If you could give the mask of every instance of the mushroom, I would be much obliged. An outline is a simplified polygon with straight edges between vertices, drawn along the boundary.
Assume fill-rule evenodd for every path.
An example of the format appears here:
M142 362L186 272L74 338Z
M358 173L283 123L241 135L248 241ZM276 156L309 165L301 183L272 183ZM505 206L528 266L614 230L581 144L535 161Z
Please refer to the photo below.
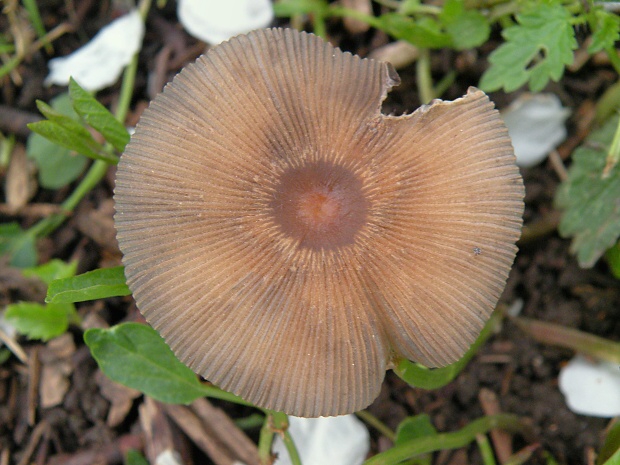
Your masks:
M261 407L307 417L340 415L362 409L377 398L385 373L395 359L405 357L433 368L458 360L477 336L498 301L514 258L522 221L524 191L507 130L486 94L474 88L457 101L435 101L399 118L381 114L381 105L389 89L400 81L391 65L345 53L311 34L285 29L251 31L213 48L178 74L143 114L117 168L115 220L128 283L139 309L182 361L211 382Z

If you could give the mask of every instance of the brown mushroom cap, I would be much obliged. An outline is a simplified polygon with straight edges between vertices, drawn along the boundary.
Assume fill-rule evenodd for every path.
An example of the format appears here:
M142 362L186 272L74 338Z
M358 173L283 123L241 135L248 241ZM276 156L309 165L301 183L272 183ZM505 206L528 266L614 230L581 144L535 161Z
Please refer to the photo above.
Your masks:
M140 310L182 361L209 380L259 406L299 416L322 416L348 413L366 407L377 396L387 367L395 357L405 357L433 367L455 362L474 341L497 302L514 258L521 226L523 187L506 129L486 94L474 88L455 102L435 101L410 115L395 117L381 114L381 103L398 78L391 65L346 54L311 34L275 29L256 31L217 46L182 71L144 113L118 167L115 195L117 213L115 219L128 282Z

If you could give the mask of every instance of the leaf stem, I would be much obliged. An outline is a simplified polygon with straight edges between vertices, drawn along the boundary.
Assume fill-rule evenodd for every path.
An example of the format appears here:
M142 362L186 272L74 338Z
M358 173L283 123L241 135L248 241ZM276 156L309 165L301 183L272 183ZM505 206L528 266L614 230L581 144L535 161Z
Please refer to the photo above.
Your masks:
M354 413L358 416L358 417L370 426L374 428L383 435L389 439L394 443L396 436L395 432L390 429L386 424L381 421L375 416L366 410L361 410Z
M299 454L292 438L288 430L289 424L287 415L281 412L266 410L266 417L260 432L258 445L259 463L262 465L271 465L273 460L271 449L275 432L280 434L289 455L290 459L292 465L302 465Z
M528 433L528 428L519 419L516 415L506 414L498 414L477 419L458 431L449 433L442 433L432 436L425 436L394 447L367 460L363 465L395 465L409 458L422 454L441 450L456 449L466 446L476 439L476 434L485 434L492 429L503 429L512 432Z
M430 52L428 48L419 48L419 56L416 65L416 76L419 95L422 104L429 104L435 97L433 87L430 62Z

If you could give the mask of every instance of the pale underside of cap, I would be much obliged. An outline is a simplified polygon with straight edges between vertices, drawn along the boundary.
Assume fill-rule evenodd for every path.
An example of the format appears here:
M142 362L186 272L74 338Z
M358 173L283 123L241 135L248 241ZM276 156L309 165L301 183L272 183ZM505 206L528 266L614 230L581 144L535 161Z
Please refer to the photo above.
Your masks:
M436 101L410 115L394 117L381 114L381 103L398 78L389 65L344 53L312 35L289 30L259 30L218 45L181 72L144 113L118 167L115 193L117 230L128 282L140 310L182 361L210 381L262 407L308 417L344 414L364 408L377 396L387 367L397 356L440 367L457 360L474 341L497 302L513 262L522 221L523 187L507 132L496 110L483 92L472 88L465 97L452 102ZM295 196L317 177L330 178L325 196L336 203L305 204ZM294 224L308 220L314 228L317 217L324 223L308 236Z

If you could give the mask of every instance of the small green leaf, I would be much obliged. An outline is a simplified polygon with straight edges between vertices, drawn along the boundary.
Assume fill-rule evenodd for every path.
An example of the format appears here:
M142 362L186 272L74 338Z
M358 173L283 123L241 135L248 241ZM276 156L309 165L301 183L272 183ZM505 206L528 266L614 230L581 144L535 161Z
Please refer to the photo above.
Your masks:
M4 364L10 357L12 353L11 352L11 351L5 348L0 348L0 365Z
M394 371L397 375L411 386L429 390L441 388L451 382L464 369L467 364L491 335L501 320L501 314L496 311L491 317L481 332L478 338L461 359L454 363L445 367L440 368L430 369L422 365L405 359L401 359L397 361Z
M617 421L609 427L606 436L604 443L599 452L597 459L597 465L612 465L615 456L615 465L620 464L620 421Z
M444 5L439 18L452 40L452 47L458 50L464 50L474 48L480 46L488 40L490 33L490 26L485 16L481 13L475 10L466 10L462 0L448 0Z
M69 323L76 320L77 316L73 304L52 304L42 305L37 303L27 302L16 303L6 306L5 319L16 328L18 332L25 335L30 339L39 339L46 341L62 334L67 330Z
M433 18L423 17L416 21L412 18L398 13L386 13L376 18L376 27L397 39L407 41L416 46L426 48L439 48L446 47L451 45L451 39L449 35L441 31L441 27Z
M589 18L590 27L593 31L592 40L588 48L588 53L593 54L597 52L614 46L616 41L620 38L620 17L614 13L606 11L601 8L595 8L590 11Z
M28 124L28 128L32 131L42 136L55 144L93 159L105 161L112 164L116 164L118 162L117 158L105 152L100 144L96 142L88 130L72 119L67 117L62 117L67 119L44 120Z
M564 73L564 67L573 62L573 51L578 47L572 24L573 17L564 6L557 4L539 4L533 8L516 16L519 24L505 29L502 34L505 40L489 57L491 65L481 78L480 86L483 90L492 91L502 88L507 92L514 91L529 81L530 90L534 92L541 91L550 80L558 81Z
M608 263L610 270L614 276L618 279L620 279L620 242L619 242L605 252L605 257Z
M26 231L22 230L18 223L12 222L13 223L0 224L0 257L5 255L10 258L9 265L19 268L24 268L36 266L37 260L36 239L34 235Z
M148 326L136 323L123 323L108 329L90 329L85 333L84 338L100 368L109 378L121 384L138 390L162 402L187 404L200 397L205 396L206 392L194 373L177 359L164 341L155 330Z
M324 16L328 9L328 3L324 0L282 0L273 4L275 17L288 17L296 15L309 14L317 14Z
M604 177L603 173L606 167L607 153L618 126L618 118L613 118L599 130L591 134L581 146L574 151L572 163L567 180L561 184L556 195L556 206L563 210L559 231L563 237L572 237L571 250L576 255L581 267L591 267L610 248L615 245L620 236L620 164L616 164Z
M146 458L135 449L129 449L126 454L124 462L124 465L150 465Z
M437 432L430 420L430 417L426 414L420 414L415 416L405 418L398 426L396 431L395 446L400 446L412 441L422 438L436 436ZM411 459L411 465L430 465L432 462L432 458L431 454L425 454Z
M104 298L130 295L131 293L125 282L124 267L119 267L105 268L92 271L73 277L58 279L52 282L49 286L46 298L46 302L53 303L58 303L79 302Z
M78 83L71 77L69 85L69 92L72 102L74 110L93 128L103 135L106 140L119 152L123 151L130 138L127 129L100 103L89 93L80 87Z
M57 259L53 259L42 265L34 267L22 269L22 274L27 277L36 277L48 285L54 280L74 276L77 269L77 261L66 263L64 261Z
M396 433L395 445L399 445L407 441L427 436L432 436L438 433L430 421L430 417L426 414L420 414L415 416L405 418L398 426Z

